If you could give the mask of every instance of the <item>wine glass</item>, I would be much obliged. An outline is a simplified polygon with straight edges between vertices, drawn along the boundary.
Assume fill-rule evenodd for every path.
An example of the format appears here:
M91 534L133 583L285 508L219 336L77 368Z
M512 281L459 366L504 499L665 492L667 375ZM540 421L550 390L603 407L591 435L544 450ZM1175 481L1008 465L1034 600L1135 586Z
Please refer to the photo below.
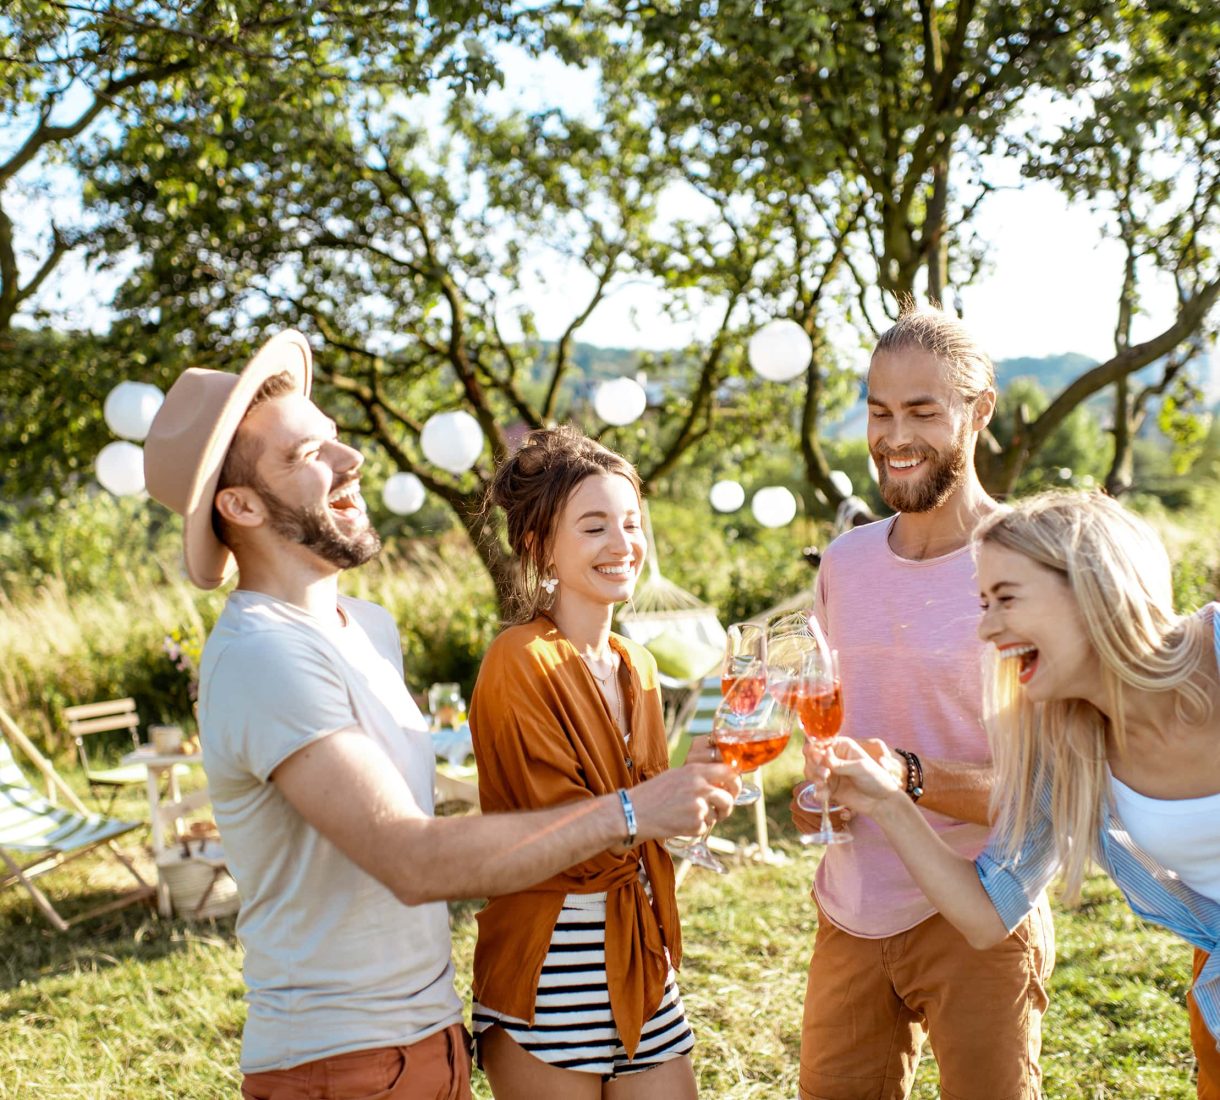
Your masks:
M820 639L817 647L807 655L802 666L797 712L806 738L819 744L828 753L842 724L843 706L837 654ZM813 787L806 787L797 796L797 804L802 808L814 812L821 811L820 827L815 833L801 836L802 841L809 843L832 844L849 842L853 839L850 833L833 829L830 817L831 808L828 787L824 788L820 802L813 799Z
M710 737L721 756L742 778L742 786L734 804L740 806L756 803L762 796L762 790L751 777L757 768L776 759L784 751L792 730L790 714L770 693L764 693L753 710L743 715L738 708L745 704L735 697L738 691L753 693L753 686L742 687L747 681L739 681L717 710Z
M807 612L797 612L784 615L768 624L767 641L767 674L768 690L782 707L794 713L797 709L802 666L805 658L816 646L816 639L809 629Z
M725 700L733 699L732 713L737 716L748 715L757 707L766 689L767 634L762 625L745 622L731 624L727 629L721 677L721 691Z
M765 690L765 676L762 688L757 685L758 670L751 668L731 686L715 713L710 739L724 760L740 774L752 771L779 756L786 746L792 727L791 719ZM706 842L711 831L708 827L697 838L673 837L666 842L666 848L672 855L718 873L727 873L728 869L710 850ZM746 805L757 801L763 793L757 784L743 780L742 788L735 800L735 805ZM745 709L752 702L752 710Z
M432 684L428 692L428 704L432 719L434 731L439 731L446 727L456 730L466 719L466 703L462 697L460 684L451 682L438 682Z

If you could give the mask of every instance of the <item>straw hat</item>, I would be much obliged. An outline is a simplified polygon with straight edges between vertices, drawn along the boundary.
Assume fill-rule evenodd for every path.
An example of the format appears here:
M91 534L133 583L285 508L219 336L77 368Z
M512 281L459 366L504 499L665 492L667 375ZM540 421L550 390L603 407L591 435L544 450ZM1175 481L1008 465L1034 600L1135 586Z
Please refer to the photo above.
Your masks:
M257 353L239 374L200 368L187 368L172 386L154 420L144 446L145 479L149 495L184 517L184 559L189 578L199 587L212 590L224 582L237 567L231 552L217 539L210 520L221 466L252 399L267 378L285 371L293 375L302 394L308 395L311 384L311 349L302 333L290 329L275 335Z

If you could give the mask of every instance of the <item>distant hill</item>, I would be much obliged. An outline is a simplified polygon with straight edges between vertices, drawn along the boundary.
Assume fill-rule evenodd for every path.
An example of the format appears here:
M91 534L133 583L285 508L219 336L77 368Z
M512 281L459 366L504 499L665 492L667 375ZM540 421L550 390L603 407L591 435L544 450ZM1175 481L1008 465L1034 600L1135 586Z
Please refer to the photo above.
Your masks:
M1075 379L1097 364L1096 360L1080 353L1069 352L1061 354L1042 357L1021 357L999 360L995 362L997 381L1001 390L1014 380L1020 378L1032 379L1048 394L1058 393Z

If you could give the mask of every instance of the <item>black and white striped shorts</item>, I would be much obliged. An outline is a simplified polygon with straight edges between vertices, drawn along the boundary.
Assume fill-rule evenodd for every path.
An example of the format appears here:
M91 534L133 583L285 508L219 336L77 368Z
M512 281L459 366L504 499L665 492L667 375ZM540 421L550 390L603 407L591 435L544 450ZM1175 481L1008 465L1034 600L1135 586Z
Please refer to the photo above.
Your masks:
M499 1025L525 1050L549 1064L565 1069L598 1074L606 1079L650 1069L666 1061L689 1053L695 1045L671 968L660 1007L644 1025L634 1058L629 1061L612 1018L605 968L605 894L568 895L558 919L542 969L536 996L534 1025L474 1003L473 1026L476 1038L493 1025Z

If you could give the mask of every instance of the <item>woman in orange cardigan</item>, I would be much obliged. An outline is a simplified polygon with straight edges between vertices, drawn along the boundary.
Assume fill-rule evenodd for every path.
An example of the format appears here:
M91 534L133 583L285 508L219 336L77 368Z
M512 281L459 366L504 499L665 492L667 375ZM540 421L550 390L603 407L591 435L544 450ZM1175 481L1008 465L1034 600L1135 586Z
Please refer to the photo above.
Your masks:
M483 661L472 699L470 721L478 766L481 804L485 812L535 809L619 791L628 812L631 788L669 767L656 665L645 649L610 631L614 605L630 598L645 557L638 473L627 461L568 427L535 431L496 474L487 499L506 512L509 541L520 561L523 615L494 641ZM497 1100L645 1100L684 1100L698 1095L690 1058L693 1040L673 977L682 953L673 866L659 841L648 841L605 852L525 891L492 899L479 915L474 967L474 1024L482 1064Z

